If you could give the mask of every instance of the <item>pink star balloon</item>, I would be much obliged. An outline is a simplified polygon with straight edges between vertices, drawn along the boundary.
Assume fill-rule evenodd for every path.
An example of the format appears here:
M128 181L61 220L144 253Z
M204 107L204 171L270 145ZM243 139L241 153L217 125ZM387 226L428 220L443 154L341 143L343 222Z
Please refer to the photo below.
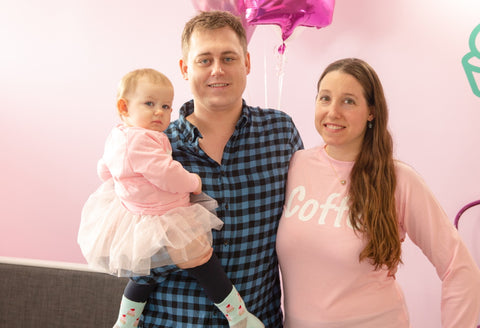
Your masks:
M281 27L283 41L289 38L297 26L301 26L321 28L329 25L332 21L335 0L244 0L246 11L246 20L250 25L271 24L275 24ZM284 45L279 50L282 54L284 49Z
M255 25L251 25L246 21L245 10L245 0L192 0L194 6L196 10L203 11L211 11L216 10L227 11L241 18L242 24L246 30L247 42L249 42L253 33L255 29Z

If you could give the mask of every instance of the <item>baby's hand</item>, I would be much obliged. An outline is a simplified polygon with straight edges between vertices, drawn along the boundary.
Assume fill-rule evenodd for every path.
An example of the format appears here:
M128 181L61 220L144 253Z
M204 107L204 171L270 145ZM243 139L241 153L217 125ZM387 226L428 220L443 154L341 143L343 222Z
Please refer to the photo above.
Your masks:
M202 181L200 177L200 175L199 177L196 173L195 175L197 176L199 183L198 187L197 188L193 193L193 194L197 195L202 193Z

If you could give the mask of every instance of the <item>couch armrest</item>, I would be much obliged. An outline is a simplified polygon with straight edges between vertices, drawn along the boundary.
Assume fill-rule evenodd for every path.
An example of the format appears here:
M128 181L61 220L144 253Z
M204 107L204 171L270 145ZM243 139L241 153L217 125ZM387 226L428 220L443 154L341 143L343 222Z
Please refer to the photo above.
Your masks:
M0 326L21 328L40 327L59 328L112 327L116 320L122 295L128 279L113 276L89 270L84 265L66 264L61 262L31 261L6 261L0 257Z

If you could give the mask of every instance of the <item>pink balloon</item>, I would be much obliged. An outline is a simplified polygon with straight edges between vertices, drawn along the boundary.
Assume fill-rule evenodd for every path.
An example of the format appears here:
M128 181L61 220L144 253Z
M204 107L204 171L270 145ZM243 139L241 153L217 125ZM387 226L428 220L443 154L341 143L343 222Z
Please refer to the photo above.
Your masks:
M297 26L301 26L321 28L327 26L331 23L335 4L335 0L244 0L246 9L246 21L250 24L254 25L267 24L275 24L281 27L283 42L289 37Z
M251 25L246 21L245 12L245 0L192 0L194 7L199 11L209 11L216 10L227 11L241 18L242 24L246 30L247 42L249 42L253 33L255 29L255 25Z

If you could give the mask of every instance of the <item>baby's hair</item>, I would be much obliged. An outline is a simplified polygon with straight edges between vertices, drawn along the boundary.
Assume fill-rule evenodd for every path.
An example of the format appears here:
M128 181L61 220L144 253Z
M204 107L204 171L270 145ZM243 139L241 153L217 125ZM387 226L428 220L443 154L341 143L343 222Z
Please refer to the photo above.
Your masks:
M134 92L137 86L137 82L142 78L147 78L149 82L155 83L162 84L169 87L174 87L168 77L161 73L156 70L149 68L145 68L143 69L137 69L126 74L121 80L118 86L117 95L117 101L122 98L126 98L130 94Z

